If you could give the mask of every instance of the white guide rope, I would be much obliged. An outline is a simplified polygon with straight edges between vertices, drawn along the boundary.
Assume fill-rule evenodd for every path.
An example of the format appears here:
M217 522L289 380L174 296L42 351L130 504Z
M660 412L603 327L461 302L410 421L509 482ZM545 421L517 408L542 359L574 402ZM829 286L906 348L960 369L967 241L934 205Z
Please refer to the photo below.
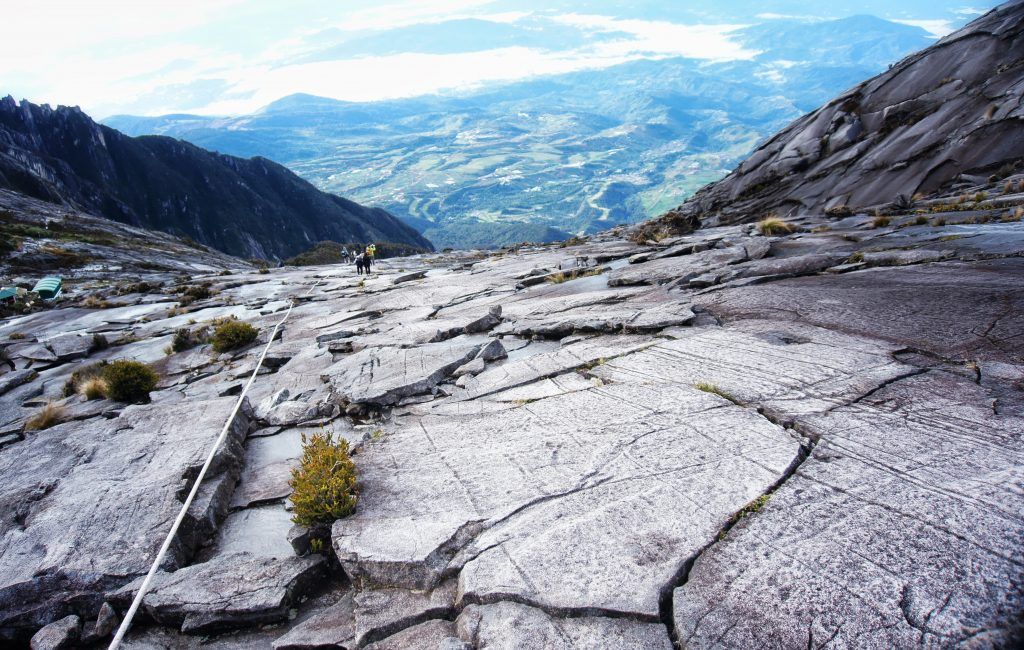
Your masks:
M274 327L250 377L243 389L214 445L211 449L184 503L123 620L107 650L116 650L120 644L151 585L152 581L193 501L206 474L214 459L216 453L222 445L239 410L249 391L280 328L289 317L295 304L294 298L285 315ZM303 295L308 296L319 285L320 279Z

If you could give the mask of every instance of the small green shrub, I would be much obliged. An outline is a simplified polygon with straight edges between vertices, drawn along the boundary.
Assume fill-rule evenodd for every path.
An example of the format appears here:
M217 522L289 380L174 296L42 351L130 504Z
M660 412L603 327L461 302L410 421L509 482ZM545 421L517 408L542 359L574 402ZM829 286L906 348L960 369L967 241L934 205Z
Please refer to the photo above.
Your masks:
M23 340L27 338L25 334L20 332L14 332L9 335L9 339L12 340Z
M26 431L38 431L46 429L61 423L65 421L66 415L64 408L56 404L51 403L44 405L40 411L26 422L24 427Z
M180 295L179 302L180 306L187 306L198 300L210 298L213 294L209 283L205 283L200 285L194 285L182 287L178 291Z
M159 379L159 375L148 365L142 362L126 360L116 360L106 365L103 369L102 377L107 385L109 398L117 401L134 403L148 400L149 393L154 390Z
M927 225L928 221L927 217L921 215L914 220L913 224L918 226Z
M879 215L874 218L872 222L872 228L876 229L881 228L887 227L891 224L891 219L887 216Z
M234 320L225 322L216 326L211 340L215 351L222 352L240 348L253 342L257 337L259 329L247 323Z
M90 347L91 352L107 349L110 345L108 340L105 335L97 333L92 335L92 341Z
M182 328L175 331L172 341L171 348L173 352L180 352L194 347L196 343L192 336L191 330L187 328Z
M331 432L319 431L309 437L302 433L303 454L299 466L293 469L289 485L293 491L290 498L294 506L293 521L299 525L310 526L329 523L352 514L355 510L358 499L357 474L356 467L350 457L348 443L343 439L335 440Z

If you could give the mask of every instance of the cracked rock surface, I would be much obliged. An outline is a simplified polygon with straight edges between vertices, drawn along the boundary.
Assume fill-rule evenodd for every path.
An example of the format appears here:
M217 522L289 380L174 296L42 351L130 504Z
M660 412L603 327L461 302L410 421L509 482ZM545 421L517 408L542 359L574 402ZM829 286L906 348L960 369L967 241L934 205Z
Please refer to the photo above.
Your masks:
M852 210L795 209L787 233L767 237L753 224L713 225L657 241L631 242L620 229L569 244L493 252L459 252L380 261L368 277L345 265L257 270L207 253L162 269L73 269L63 302L0 323L0 449L0 646L106 644L275 327L290 305L295 305L275 340L123 647L141 649L378 649L794 647L1018 647L1024 640L1024 282L1024 175L1012 169L993 182L986 175L958 178L956 188L886 209L885 220ZM302 453L302 438L323 428L348 442L359 475L360 499L353 515L313 530L293 525L288 480ZM130 405L64 391L74 371L114 358L151 362L161 378L148 403ZM913 133L918 104L885 112L902 90L883 84L880 108L863 97L862 135L837 123L828 134L828 151L855 151L857 137L882 141L872 120L891 120L896 143ZM218 355L199 335L189 350L170 347L180 328L194 333L232 316L260 329L254 344ZM983 31L1019 34L1005 8L937 49L1011 47ZM805 156L782 138L740 169L741 174ZM1006 73L960 57L958 70L1013 98L1021 86L998 88ZM1019 111L1001 102L990 127L1013 143L1005 128ZM980 98L953 93L958 82L938 86L953 111ZM928 85L914 56L891 73ZM202 282L210 296L183 302L184 291ZM57 408L54 423L35 419L48 404ZM985 135L975 122L954 122L976 136ZM735 189L732 179L699 200Z
M873 229L867 215L838 219L808 217L792 235L765 238L749 227L705 228L676 241L640 246L608 236L569 248L538 248L485 256L461 253L383 262L361 285L348 266L244 272L220 281L216 296L193 307L192 318L233 313L261 328L256 345L222 356L203 346L155 358L162 380L147 406L62 396L70 372L100 358L149 358L185 316L140 307L134 322L127 306L105 319L101 311L69 308L65 328L88 337L96 330L150 332L80 358L41 355L32 340L8 347L17 369L2 375L10 434L0 450L4 473L3 634L25 642L45 625L76 615L88 631L108 600L120 616L171 518L288 298L301 298L272 349L188 522L127 640L133 648L383 648L785 646L880 639L895 646L1012 645L1019 637L1023 498L1024 292L1019 283L1024 237L1021 223L958 223ZM290 540L311 539L291 523L288 478L302 453L301 437L324 427L350 442L362 492L357 511L326 530L326 555L296 556ZM726 253L700 262L706 281L613 287L618 270L656 268L704 252ZM608 250L601 273L516 288L524 277L553 277L567 253L595 259ZM25 420L51 399L64 405L67 421L42 431L25 430ZM55 324L60 308L0 325L0 334Z

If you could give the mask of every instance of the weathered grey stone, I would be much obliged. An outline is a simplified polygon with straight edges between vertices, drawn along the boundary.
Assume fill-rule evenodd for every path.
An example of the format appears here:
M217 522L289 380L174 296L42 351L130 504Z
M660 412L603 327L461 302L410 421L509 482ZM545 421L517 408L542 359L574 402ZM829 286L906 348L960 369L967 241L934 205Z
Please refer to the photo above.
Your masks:
M35 370L27 369L17 370L0 375L0 395L3 395L12 389L25 384L37 378L38 374Z
M511 359L500 365L492 366L476 377L474 382L468 385L466 393L458 395L460 400L474 399L559 375L618 355L630 353L652 344L654 339L641 336L600 336L571 345L517 359Z
M468 606L458 617L456 625L460 638L473 641L479 647L513 650L521 648L542 648L556 650L568 650L580 648L649 648L653 650L671 650L672 644L664 626L659 623L633 621L626 619L595 616L567 617L550 616L538 609L515 603L504 602L496 604Z
M481 344L456 339L450 342L427 344L412 349L380 348L367 349L345 358L329 368L325 374L337 396L350 402L389 405L397 404L402 398L429 392L457 368L474 357L481 348Z
M446 620L431 620L406 629L375 643L364 646L368 650L419 650L423 649L440 650L469 650L473 646L457 638L455 624Z
M486 362L490 362L502 359L507 358L508 354L502 341L498 339L494 339L481 348L476 357Z
M295 626L285 634L273 642L273 650L312 650L346 648L355 648L354 635L353 600L351 594L347 594L336 603Z
M146 572L163 538L159 531L168 531L189 486L187 478L195 475L235 401L231 398L199 402L128 407L115 419L96 418L83 422L69 422L31 435L25 440L4 449L0 457L0 475L6 477L0 491L0 517L5 522L0 544L0 620L5 627L35 629L56 619L70 599L98 612L106 589ZM209 476L168 555L167 566L177 567L201 541L205 541L227 510L227 496L236 479L241 458L241 442L248 427L247 408L236 419L225 445L217 454Z
M612 287L634 285L656 285L674 281L684 283L713 269L723 267L744 261L748 257L745 249L741 244L727 248L707 250L683 257L674 257L659 259L644 263L631 265L611 272L608 278L608 286Z
M729 516L777 480L797 455L798 444L780 428L755 414L691 388L617 385L538 401L518 409L453 420L443 417L424 417L416 426L391 433L380 446L371 446L361 454L360 473L365 488L359 511L334 525L334 547L349 576L382 584L420 588L429 587L446 566L461 566L460 596L477 600L497 592L565 608L592 607L657 617L659 594L688 556L712 540ZM651 541L640 550L630 544L637 534ZM721 476L736 476L737 480L723 486ZM707 439L719 441L713 450L706 446ZM679 499L680 491L693 495L691 500ZM660 452L668 447L675 451L669 458Z
M63 650L71 647L78 641L80 633L80 618L76 615L69 615L42 628L30 639L30 650Z
M46 340L45 343L46 347L50 349L58 360L63 362L88 356L93 344L91 336L84 336L76 334L66 334Z
M216 630L280 622L287 619L289 607L308 591L322 576L325 568L323 555L313 555L305 557L273 558L254 557L246 553L219 557L213 561L180 569L173 573L158 572L143 602L147 612L161 624L179 626L185 633L204 633ZM138 586L133 584L118 595L130 596Z
M120 618L112 606L108 603L104 602L97 617L93 631L93 637L100 639L104 638L112 634L120 623Z
M404 274L397 276L392 279L392 284L397 285L407 282L423 279L427 275L427 270L422 270Z
M464 364L455 370L453 374L454 377L459 378L465 375L477 375L484 371L485 367L485 361L479 356Z
M354 595L355 639L357 645L362 646L388 637L421 621L431 618L442 618L452 613L456 594L456 586L454 581L449 581L440 585L430 592L416 592L400 589L385 589L357 591Z
M791 647L826 641L854 646L866 640L890 647L971 645L1008 646L1020 639L1019 617L1024 598L1019 588L1024 575L1011 541L1024 538L1024 526L1019 515L1020 471L1024 418L997 416L985 403L985 390L968 380L936 371L897 382L854 404L801 419L799 425L822 439L811 456L756 516L747 519L697 560L686 583L674 592L674 619L681 644L687 647Z

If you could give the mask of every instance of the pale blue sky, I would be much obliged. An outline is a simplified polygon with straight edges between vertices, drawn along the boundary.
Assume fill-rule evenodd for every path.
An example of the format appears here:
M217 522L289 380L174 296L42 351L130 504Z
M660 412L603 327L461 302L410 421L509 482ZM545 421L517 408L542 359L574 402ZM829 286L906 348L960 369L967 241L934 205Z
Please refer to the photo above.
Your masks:
M808 4L783 0L775 2L619 2L608 0L569 3L498 0L281 1L277 0L73 1L35 0L4 16L4 55L0 60L0 92L47 103L79 105L99 119L115 113L154 114L181 112L221 115L248 113L287 94L302 92L358 102L469 88L482 84L612 65L639 58L684 56L712 62L753 57L729 35L740 26L790 15ZM813 18L842 17L862 9L925 27L938 37L994 4L912 0L824 3Z

